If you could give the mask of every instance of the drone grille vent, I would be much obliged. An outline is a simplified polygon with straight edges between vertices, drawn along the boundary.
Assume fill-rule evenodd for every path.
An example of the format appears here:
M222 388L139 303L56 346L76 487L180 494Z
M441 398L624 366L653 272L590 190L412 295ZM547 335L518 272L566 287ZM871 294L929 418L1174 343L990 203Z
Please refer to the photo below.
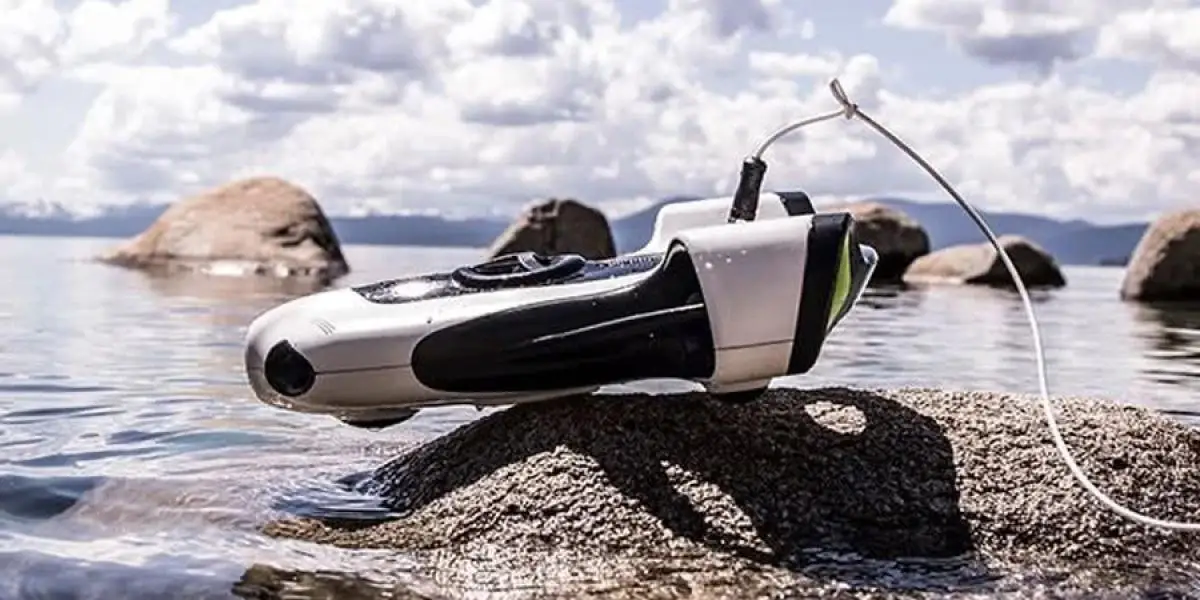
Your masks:
M312 320L313 324L326 335L333 335L335 332L335 328L332 323L320 318L316 318Z

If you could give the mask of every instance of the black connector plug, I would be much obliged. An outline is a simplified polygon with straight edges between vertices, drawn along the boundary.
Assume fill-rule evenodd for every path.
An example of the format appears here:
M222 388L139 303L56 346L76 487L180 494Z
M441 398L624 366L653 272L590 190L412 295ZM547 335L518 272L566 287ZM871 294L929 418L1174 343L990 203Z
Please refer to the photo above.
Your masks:
M768 165L760 158L751 155L744 160L727 222L732 223L739 221L753 221L757 214L759 198Z

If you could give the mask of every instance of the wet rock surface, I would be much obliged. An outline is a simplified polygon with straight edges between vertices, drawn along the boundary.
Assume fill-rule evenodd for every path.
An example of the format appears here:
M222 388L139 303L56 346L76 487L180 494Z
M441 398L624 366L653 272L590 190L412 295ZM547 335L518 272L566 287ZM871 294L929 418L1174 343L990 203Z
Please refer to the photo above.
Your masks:
M988 241L978 244L957 245L939 250L915 260L904 274L904 281L911 283L947 283L1006 288L1015 288L1011 276L994 247ZM1066 285L1066 279L1053 257L1034 242L1020 236L1006 235L997 237L999 242L1006 252L1026 286L1030 288L1058 288Z
M1165 214L1149 226L1135 250L1128 264L1120 295L1125 299L1140 301L1200 301L1200 210L1192 209Z
M488 254L493 257L525 251L547 254L575 253L589 259L597 260L611 258L616 255L615 243L610 224L602 212L573 199L552 199L532 204L493 242Z
M315 199L300 187L275 177L256 177L233 182L173 204L145 231L99 257L102 262L160 273L186 272L236 276L267 275L286 277L307 277L330 281L348 273L349 267L330 223Z
M855 220L855 232L861 242L873 247L879 253L879 262L871 281L872 285L892 285L901 283L904 272L913 261L930 252L930 238L920 223L903 212L880 203L869 201L862 201L821 210L824 212L844 211L850 213Z
M1200 558L1200 536L1148 529L1110 514L1077 485L1053 447L1034 397L921 389L874 391L831 388L815 390L770 389L761 401L741 406L724 405L703 395L611 395L555 401L498 412L423 445L380 467L367 485L405 515L399 519L366 523L292 517L267 524L266 533L350 548L385 549L441 561L440 579L448 589L504 589L527 598L533 591L572 596L621 597L751 597L800 590L853 597L890 594L901 588L980 590L1029 595L1052 588L1096 598L1095 590L1148 590L1144 578L1126 586L1112 577L1129 572L1118 564L1191 564ZM1055 401L1067 442L1092 481L1122 503L1162 518L1200 519L1200 433L1145 411L1072 397ZM1186 589L1196 583L1185 575L1171 589ZM848 570L837 568L837 556L853 557ZM887 566L862 573L873 560ZM908 559L920 559L921 567L903 567Z

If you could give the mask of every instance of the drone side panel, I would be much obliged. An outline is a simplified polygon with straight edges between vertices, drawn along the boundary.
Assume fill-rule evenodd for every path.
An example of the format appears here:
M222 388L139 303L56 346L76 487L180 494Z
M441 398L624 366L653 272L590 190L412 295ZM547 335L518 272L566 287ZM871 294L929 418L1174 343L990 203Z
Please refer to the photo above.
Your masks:
M798 324L798 308L803 300L809 234L812 224L812 216L749 222L686 230L677 236L677 241L686 247L693 261L705 301L716 351L716 364L713 376L707 382L710 390L717 391L739 388L786 373L791 359L793 342Z

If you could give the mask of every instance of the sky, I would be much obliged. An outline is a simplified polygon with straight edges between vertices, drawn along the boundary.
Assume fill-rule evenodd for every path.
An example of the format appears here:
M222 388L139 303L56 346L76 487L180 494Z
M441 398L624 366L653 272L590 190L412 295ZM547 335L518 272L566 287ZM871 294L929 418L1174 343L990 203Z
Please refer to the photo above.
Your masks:
M0 0L0 201L37 209L53 204L82 215L133 202L170 202L238 178L259 175L282 176L311 192L330 215L434 211L448 215L509 215L535 198L572 196L617 216L671 195L729 195L741 160L780 125L838 108L827 86L836 77L861 108L913 146L978 207L1109 223L1148 219L1168 210L1196 206L1200 178L1200 0L497 0L112 0ZM769 150L767 189L805 189L821 203L879 195L949 202L915 164L859 122L838 119L808 128Z

